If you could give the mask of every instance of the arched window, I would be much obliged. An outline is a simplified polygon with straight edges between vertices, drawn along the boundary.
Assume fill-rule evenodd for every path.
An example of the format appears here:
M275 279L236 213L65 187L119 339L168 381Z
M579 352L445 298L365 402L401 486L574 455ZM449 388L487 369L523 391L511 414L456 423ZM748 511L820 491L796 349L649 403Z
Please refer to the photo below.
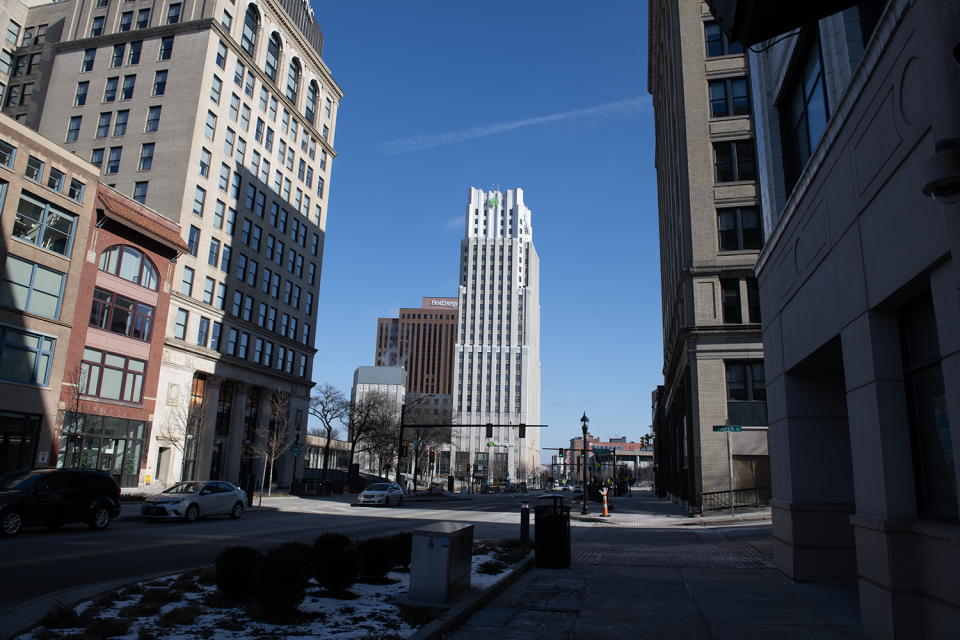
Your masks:
M159 275L158 270L145 255L133 247L121 245L116 245L103 251L100 257L99 269L154 291L158 290Z
M316 81L311 81L308 87L307 100L305 110L305 114L308 120L313 124L316 124L314 119L316 114L319 92L319 88Z
M290 64L288 74L288 79L286 91L286 95L292 102L296 103L300 83L301 69L299 61L295 57Z
M271 79L276 82L280 54L282 50L282 47L278 33L273 33L268 43L267 53L264 70Z
M253 5L249 5L245 17L241 40L241 46L250 56L254 56L254 50L256 39L256 33L259 27L259 14Z

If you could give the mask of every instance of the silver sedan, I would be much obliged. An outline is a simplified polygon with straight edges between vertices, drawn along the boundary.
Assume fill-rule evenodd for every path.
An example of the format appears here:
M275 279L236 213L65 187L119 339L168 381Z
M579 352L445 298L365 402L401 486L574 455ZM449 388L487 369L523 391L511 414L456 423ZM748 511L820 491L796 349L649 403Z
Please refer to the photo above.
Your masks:
M370 485L362 492L358 495L357 504L362 505L366 504L384 506L389 507L392 503L402 507L403 501L403 491L397 483L378 483Z
M162 519L182 519L188 522L193 522L202 517L217 515L228 515L235 520L242 516L247 497L244 491L229 483L221 481L192 481L180 483L148 498L141 507L141 514L149 521L156 521Z

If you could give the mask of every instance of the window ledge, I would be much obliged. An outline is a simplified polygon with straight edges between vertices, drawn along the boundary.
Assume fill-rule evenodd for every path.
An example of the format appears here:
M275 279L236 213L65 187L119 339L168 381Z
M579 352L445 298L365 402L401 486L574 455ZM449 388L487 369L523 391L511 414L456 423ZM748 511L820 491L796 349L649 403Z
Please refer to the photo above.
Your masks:
M718 256L729 256L752 255L757 255L762 249L756 249L754 250L718 250Z
M70 263L71 258L45 248L30 242L21 239L15 236L11 235L10 238L24 245L43 252L51 256L56 257ZM43 319L49 320L47 317Z
M144 403L140 403L103 398L84 394L80 394L80 397L88 401L132 408L137 408L144 409Z

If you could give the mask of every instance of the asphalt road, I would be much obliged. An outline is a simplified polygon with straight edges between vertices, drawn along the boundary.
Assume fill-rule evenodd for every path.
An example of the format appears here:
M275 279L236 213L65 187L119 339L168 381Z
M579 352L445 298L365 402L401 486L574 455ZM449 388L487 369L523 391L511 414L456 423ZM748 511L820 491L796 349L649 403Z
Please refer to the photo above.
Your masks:
M0 539L0 575L6 576L0 583L0 613L54 592L100 582L130 578L161 572L172 572L212 564L217 554L227 546L245 544L264 551L290 540L312 543L322 531L335 530L357 539L409 530L440 521L460 521L475 524L475 539L515 537L519 536L519 498L515 496L477 496L461 501L425 502L407 502L400 508L353 508L345 497L328 499L271 498L245 512L239 521L221 515L189 524L177 521L145 522L139 515L140 503L124 503L121 513L104 532L92 532L84 524L73 524L51 531L43 527L28 527L16 538Z

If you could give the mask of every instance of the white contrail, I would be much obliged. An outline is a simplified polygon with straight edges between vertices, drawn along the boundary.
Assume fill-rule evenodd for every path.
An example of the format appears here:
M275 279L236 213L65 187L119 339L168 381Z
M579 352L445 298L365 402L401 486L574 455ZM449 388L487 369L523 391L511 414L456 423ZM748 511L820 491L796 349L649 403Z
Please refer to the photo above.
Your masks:
M584 118L612 115L621 115L641 111L651 105L651 98L647 96L625 99L584 109L577 109L566 112L516 121L483 126L473 127L459 131L433 135L416 136L382 143L381 148L386 155L396 154L431 148L505 132L528 126Z

